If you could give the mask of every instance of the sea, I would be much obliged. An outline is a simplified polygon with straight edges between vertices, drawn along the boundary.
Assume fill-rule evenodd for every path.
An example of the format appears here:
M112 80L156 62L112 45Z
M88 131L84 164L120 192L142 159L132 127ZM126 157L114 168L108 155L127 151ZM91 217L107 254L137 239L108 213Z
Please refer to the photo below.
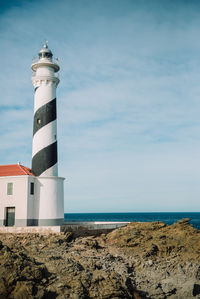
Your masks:
M130 212L128 213L65 213L64 215L65 221L84 221L88 222L89 221L96 222L100 221L119 222L146 222L161 221L169 225L170 225L174 223L183 218L190 218L190 222L192 226L200 230L200 212Z

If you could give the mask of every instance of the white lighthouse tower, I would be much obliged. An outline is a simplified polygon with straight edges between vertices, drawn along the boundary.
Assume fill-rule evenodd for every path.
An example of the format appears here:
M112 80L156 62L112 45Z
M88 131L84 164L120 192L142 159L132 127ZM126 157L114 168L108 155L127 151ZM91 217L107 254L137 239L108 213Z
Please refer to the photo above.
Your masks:
M57 124L56 101L56 90L59 80L57 73L60 68L57 62L52 59L53 55L46 43L40 51L36 60L34 60L31 66L33 72L32 81L35 90L34 101L34 116L33 133L32 156L32 172L37 178L35 194L35 200L37 201L34 205L34 213L33 217L36 225L58 225L62 224L64 217L64 187L63 189L64 178L58 177L58 167L57 144Z

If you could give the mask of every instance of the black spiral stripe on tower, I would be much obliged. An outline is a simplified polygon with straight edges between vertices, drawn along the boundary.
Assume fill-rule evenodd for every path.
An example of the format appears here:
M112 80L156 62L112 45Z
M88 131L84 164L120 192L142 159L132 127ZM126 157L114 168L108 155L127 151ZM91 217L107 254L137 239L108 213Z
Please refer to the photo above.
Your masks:
M57 115L56 114L56 98L46 104L40 107L36 112L34 116L33 134L33 135L40 129L44 126L53 121L56 120Z
M34 92L36 92L36 91L39 87L40 86L36 87L35 86Z
M37 176L39 176L45 171L57 163L57 141L52 144L49 145L41 150L37 153L35 155L32 159L32 172Z

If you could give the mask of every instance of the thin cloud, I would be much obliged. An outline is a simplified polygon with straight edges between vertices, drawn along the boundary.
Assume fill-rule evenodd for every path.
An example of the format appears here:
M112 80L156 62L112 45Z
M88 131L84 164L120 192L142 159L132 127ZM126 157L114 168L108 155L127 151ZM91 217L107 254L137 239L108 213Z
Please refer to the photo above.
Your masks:
M55 55L59 57L61 69L60 74L61 81L57 89L58 107L59 169L60 174L67 177L65 196L66 211L76 212L87 211L113 211L113 205L116 211L140 211L171 210L198 210L199 189L198 184L199 173L198 160L200 128L199 114L200 110L199 61L200 42L198 38L200 25L198 13L200 4L196 1L169 1L123 1L119 0L103 1L43 1L21 1L19 6L10 4L1 10L0 21L1 72L0 76L1 88L0 110L1 164L12 163L19 160L27 166L31 166L31 154L33 111L33 88L31 82L31 59L36 56L45 38L49 40L49 46Z

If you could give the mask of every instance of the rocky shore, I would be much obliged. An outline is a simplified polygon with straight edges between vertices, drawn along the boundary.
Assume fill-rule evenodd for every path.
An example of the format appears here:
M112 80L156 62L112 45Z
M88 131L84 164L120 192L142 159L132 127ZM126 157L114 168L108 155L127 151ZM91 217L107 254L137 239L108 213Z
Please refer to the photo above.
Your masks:
M81 299L88 298L105 299L130 298L181 299L200 298L200 231L190 226L188 219L183 219L177 223L169 226L161 222L145 223L131 223L125 227L119 228L109 233L98 236L76 236L69 232L58 235L48 235L28 234L18 235L0 234L0 299L11 298L17 299L30 298L61 298Z

